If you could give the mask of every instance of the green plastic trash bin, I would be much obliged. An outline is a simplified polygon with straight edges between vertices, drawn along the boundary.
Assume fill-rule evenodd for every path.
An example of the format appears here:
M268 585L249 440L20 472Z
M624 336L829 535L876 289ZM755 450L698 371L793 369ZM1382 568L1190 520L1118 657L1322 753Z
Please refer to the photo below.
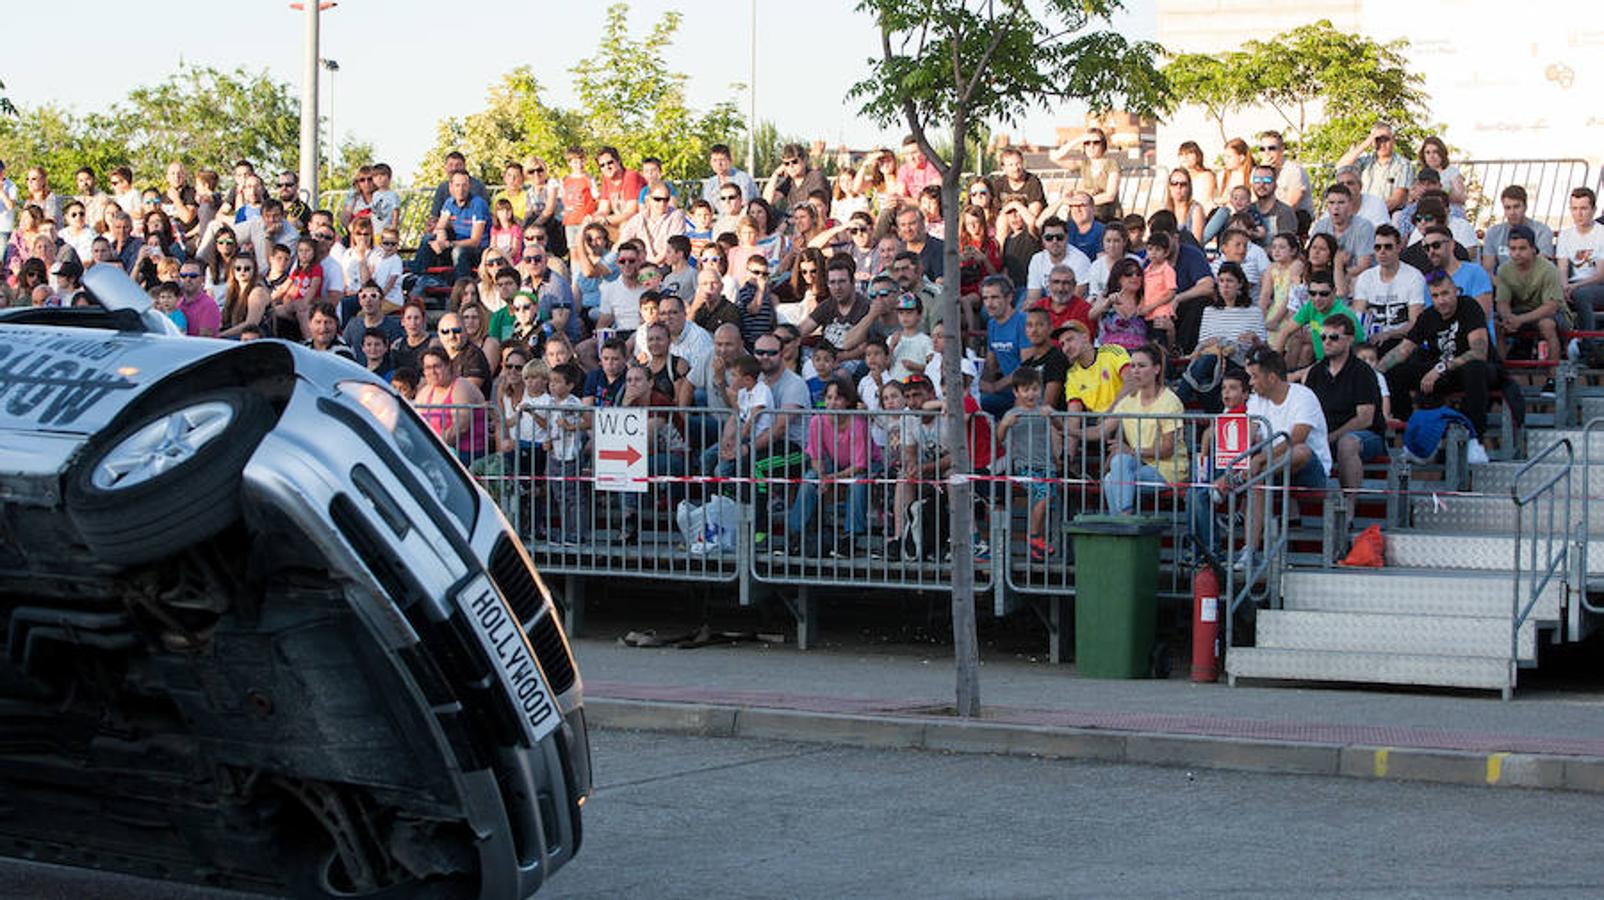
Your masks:
M1075 663L1080 676L1103 678L1138 678L1148 676L1155 635L1160 535L1165 527L1162 521L1145 517L1104 515L1081 515L1066 529L1073 539L1076 587L1075 618Z

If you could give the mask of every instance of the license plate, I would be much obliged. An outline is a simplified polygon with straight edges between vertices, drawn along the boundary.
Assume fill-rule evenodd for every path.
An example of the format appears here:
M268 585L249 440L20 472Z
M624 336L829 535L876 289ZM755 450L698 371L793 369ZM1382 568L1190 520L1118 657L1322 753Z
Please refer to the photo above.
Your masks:
M533 747L560 725L560 717L548 685L541 672L530 645L515 617L486 576L479 576L456 596L458 606L471 623L512 702L521 724Z

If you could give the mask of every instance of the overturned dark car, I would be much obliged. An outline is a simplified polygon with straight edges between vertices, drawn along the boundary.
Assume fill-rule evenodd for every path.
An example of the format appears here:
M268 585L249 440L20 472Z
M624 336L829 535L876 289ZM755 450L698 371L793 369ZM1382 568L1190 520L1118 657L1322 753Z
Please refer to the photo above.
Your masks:
M548 591L504 518L411 409L385 384L349 362L277 340L241 343L181 337L122 272L96 265L84 277L94 305L0 311L0 805L0 855L234 889L307 897L527 897L579 850L591 777L580 680Z

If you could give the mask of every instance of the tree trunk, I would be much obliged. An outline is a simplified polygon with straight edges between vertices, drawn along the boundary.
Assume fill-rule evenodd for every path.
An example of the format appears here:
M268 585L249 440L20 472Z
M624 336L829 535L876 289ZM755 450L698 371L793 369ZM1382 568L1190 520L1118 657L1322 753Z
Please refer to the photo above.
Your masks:
M944 254L941 302L946 335L942 351L942 375L947 442L952 463L950 473L956 476L968 475L971 465L963 400L966 393L961 368L963 355L962 328L963 318L959 310L960 269L958 248L961 218L960 183L966 155L966 118L961 114L954 118L952 158L942 178ZM978 717L980 710L974 580L974 520L973 487L967 477L951 477L948 488L952 577L951 591L953 636L956 668L956 710L961 717Z

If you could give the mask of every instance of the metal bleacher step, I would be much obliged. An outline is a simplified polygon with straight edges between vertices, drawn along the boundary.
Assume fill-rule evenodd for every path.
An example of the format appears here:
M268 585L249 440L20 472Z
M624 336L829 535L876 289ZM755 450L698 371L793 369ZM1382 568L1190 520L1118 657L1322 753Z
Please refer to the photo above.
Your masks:
M1528 459L1563 439L1570 439L1576 462L1580 463L1584 458L1583 430L1579 428L1566 428L1562 429L1529 429L1526 435L1526 447ZM1604 461L1604 430L1595 430L1589 439L1593 460Z
M1415 497L1411 500L1413 528L1425 531L1449 531L1471 534L1513 534L1516 525L1517 507L1508 496L1495 496L1482 497L1462 496L1434 497ZM1546 525L1549 507L1547 500L1527 506L1521 514L1523 533L1529 536ZM1604 535L1604 514L1592 516L1589 525L1592 536ZM1564 497L1558 497L1552 511L1556 524L1563 524L1565 515ZM1570 512L1573 520L1579 523L1582 499L1572 495Z
M1604 493L1604 456L1599 461L1585 477L1581 466L1567 466L1563 463L1537 463L1520 478L1521 487L1525 490L1532 489L1568 468L1573 470L1572 483L1573 496L1578 503L1584 494L1598 496ZM1510 489L1522 467L1523 463L1491 463L1473 467L1471 471L1471 487L1474 492L1499 495L1507 501L1510 496Z
M1373 683L1501 690L1512 687L1508 656L1463 656L1248 647L1233 647L1226 656L1226 670L1232 681L1242 678L1306 681Z
M1431 533L1415 531L1400 531L1386 534L1386 559L1389 567L1423 568L1441 570L1448 569L1511 572L1514 561L1515 538L1511 535L1452 533ZM1589 574L1604 574L1604 540L1593 539L1588 542Z
M1340 569L1287 571L1282 580L1283 608L1288 611L1394 616L1459 617L1498 617L1507 622L1511 612L1514 586L1512 576L1502 572L1388 568L1377 570ZM1543 623L1558 620L1564 599L1564 586L1556 580L1544 588L1543 595L1533 610L1532 618Z
M1576 398L1576 407L1579 414L1578 422L1585 423L1593 418L1604 417L1604 396L1599 396L1595 393ZM1596 392L1598 388L1591 388Z
M1257 615L1255 630L1256 648L1355 653L1378 653L1404 655L1507 657L1510 647L1509 616L1493 617L1455 615L1442 616L1286 610L1261 610ZM1522 625L1519 636L1519 660L1524 663L1536 662L1537 624L1529 620Z

